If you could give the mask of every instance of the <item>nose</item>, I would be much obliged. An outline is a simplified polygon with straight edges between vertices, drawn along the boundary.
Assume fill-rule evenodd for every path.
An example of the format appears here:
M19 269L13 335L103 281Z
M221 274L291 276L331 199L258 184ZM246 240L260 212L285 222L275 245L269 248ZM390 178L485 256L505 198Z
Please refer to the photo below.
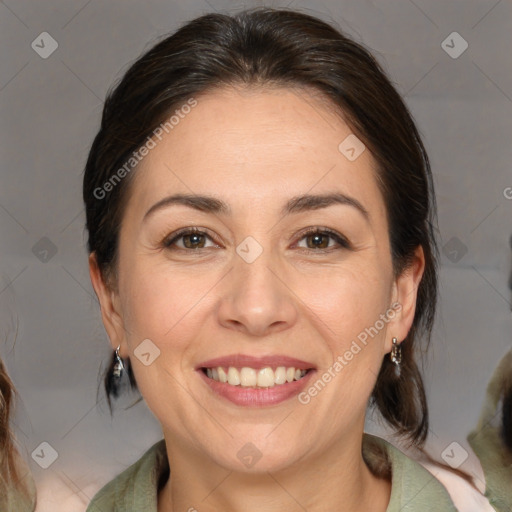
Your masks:
M254 261L249 263L236 254L234 258L234 267L226 277L217 313L220 324L226 328L233 329L246 334L260 337L288 329L297 322L297 309L293 291L286 285L286 277L279 263L272 260L268 251L264 250L262 254Z

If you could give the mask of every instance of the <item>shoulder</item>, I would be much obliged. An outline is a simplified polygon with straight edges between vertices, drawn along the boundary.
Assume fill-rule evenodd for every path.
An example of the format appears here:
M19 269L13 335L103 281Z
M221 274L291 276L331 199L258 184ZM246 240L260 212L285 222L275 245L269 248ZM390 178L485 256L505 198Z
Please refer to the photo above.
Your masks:
M149 512L157 512L157 500L159 481L168 474L168 465L165 442L162 438L144 453L142 457L98 491L91 501L86 512L109 512L120 511L127 512L143 510Z
M420 459L419 462L440 481L448 491L457 509L462 512L494 512L494 509L484 495L483 482L479 479L478 475L471 465L465 468L466 473L473 476L474 486L464 479L448 468L444 468L427 460Z
M493 507L497 510L507 511L511 509L512 497L512 454L504 441L502 420L504 392L508 389L512 389L510 382L512 371L512 349L500 361L487 386L485 401L481 411L478 423L467 438L470 445L480 462L485 476L486 489L485 493Z
M34 512L36 505L35 488L32 484L28 490L23 490L13 487L0 491L0 510L4 511L30 512Z
M503 442L499 427L489 424L479 430L476 429L468 435L468 442L480 461L485 476L486 486L486 494L492 503L500 510L507 510L512 502L512 456Z
M3 511L34 512L36 505L36 487L28 465L17 453L14 459L14 463L17 477L19 478L17 485L15 485L9 480L8 475L0 475L0 510Z
M446 488L428 471L420 464L406 455L392 444L381 438L368 434L364 434L363 443L363 453L371 470L377 463L378 453L385 454L389 466L392 487L390 501L387 512L404 511L426 512L434 509L438 512L453 512L457 511Z

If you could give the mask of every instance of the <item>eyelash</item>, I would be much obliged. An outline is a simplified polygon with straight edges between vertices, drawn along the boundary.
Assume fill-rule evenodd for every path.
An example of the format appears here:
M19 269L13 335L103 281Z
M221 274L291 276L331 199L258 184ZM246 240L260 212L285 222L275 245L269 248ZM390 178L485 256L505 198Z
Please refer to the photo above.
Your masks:
M300 241L309 236L317 234L319 235L328 236L334 240L340 245L337 249L332 247L321 249L300 248L307 253L326 253L341 249L351 249L351 246L347 239L338 233L330 229L326 228L313 227L304 231L301 235ZM185 236L195 234L204 235L215 243L211 236L199 228L185 228L177 232L170 235L162 241L162 246L166 249L176 251L195 252L205 248L190 249L178 247L173 249L172 245L178 240Z

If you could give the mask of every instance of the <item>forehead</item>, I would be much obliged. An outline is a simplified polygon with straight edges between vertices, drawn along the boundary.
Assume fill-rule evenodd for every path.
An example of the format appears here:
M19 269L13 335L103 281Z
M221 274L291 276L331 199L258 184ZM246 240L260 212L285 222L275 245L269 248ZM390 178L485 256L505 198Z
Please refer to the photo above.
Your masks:
M367 207L371 215L382 216L385 212L383 201L375 178L376 164L369 151L365 150L354 160L350 161L340 149L340 143L353 136L352 131L330 102L309 90L284 88L241 88L227 87L214 90L195 98L196 103L193 108L181 110L175 106L172 129L168 129L139 164L135 173L132 195L136 205L148 206L170 193L208 193L218 195L234 206L277 201L281 203L288 197L308 193L326 193L334 190L354 196Z

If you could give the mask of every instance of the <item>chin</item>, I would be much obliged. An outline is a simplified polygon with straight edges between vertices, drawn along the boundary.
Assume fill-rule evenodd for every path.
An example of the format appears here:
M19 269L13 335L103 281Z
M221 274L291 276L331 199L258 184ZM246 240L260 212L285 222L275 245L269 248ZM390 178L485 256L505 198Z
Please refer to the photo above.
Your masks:
M240 434L234 437L226 448L222 453L217 452L211 454L213 459L221 466L230 471L241 472L252 474L275 472L279 471L288 467L301 457L301 454L297 453L297 445L292 444L289 436L285 439L281 438L275 433L268 435L275 427L274 425L271 430L266 426L265 431L260 433L253 432L250 434ZM273 435L274 439L270 439Z

